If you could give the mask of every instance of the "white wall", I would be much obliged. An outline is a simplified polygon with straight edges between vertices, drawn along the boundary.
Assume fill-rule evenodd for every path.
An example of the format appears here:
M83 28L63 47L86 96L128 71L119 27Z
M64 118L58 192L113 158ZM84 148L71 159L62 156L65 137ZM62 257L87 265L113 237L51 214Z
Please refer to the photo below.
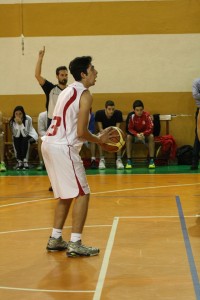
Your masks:
M34 77L34 71L39 51L45 44L46 50L43 66L43 76L56 83L55 72L56 67L60 65L68 65L71 59L77 56L84 55L92 55L94 60L94 64L98 71L98 82L92 91L97 93L146 92L184 92L191 91L192 80L200 74L199 54L200 52L200 34L175 34L171 35L143 35L121 36L92 36L70 37L50 37L24 38L24 55L22 55L22 38L0 38L0 63L1 67L0 80L0 95L19 94L40 94L41 90ZM72 81L71 77L68 81Z

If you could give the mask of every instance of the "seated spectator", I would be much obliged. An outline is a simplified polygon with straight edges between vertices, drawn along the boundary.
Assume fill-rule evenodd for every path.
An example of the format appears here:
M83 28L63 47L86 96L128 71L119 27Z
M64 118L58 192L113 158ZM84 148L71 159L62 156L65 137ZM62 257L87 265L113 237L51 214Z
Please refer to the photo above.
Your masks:
M28 115L26 115L26 114L23 107L21 106L17 106L14 110L11 118L9 123L12 134L13 142L15 150L17 162L16 170L24 169L23 170L29 169L28 160L28 155L29 145L36 142L38 138L38 135L32 124L32 118Z
M155 147L153 131L153 122L151 117L150 114L144 111L144 106L142 101L140 100L136 100L133 104L133 110L132 115L130 112L127 118L127 139L126 143L127 159L126 169L131 169L132 167L132 145L133 141L135 143L139 142L144 144L146 143L148 144L150 160L149 162L149 166L150 170L155 168L154 159L154 155Z
M42 140L41 138L46 134L47 128L47 122L48 120L47 115L47 111L43 111L45 112L41 112L38 117L38 136L39 134L38 141L38 150L39 160L40 162L38 167L37 168L38 171L45 170L45 168L42 155L41 148Z
M38 142L38 152L40 164L39 165L37 168L38 171L41 171L46 169L44 163L42 154L41 149L42 141L42 137L45 135L48 128L48 118L47 111L43 111L45 112L41 112L38 117L38 135L39 133ZM52 187L50 184L49 191L53 191Z
M95 121L97 122L99 131L100 133L106 128L110 126L113 126L120 127L120 123L123 122L122 112L120 110L116 110L114 102L112 100L108 100L105 104L105 109L99 110L96 112L95 117ZM99 165L99 169L105 169L106 167L104 155L104 152L101 147L99 147L100 159ZM121 149L118 153L117 151L117 156L116 165L117 169L124 169L124 166L121 159Z
M6 170L6 166L4 160L4 139L3 124L3 116L1 111L0 113L0 172L5 172Z

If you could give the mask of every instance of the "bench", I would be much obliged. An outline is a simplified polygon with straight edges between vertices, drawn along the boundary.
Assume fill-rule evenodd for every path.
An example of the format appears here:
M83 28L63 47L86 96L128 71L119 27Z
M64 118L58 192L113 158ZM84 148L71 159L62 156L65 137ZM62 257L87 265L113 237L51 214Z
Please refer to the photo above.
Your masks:
M172 115L160 115L159 117L161 122L164 121L165 121L165 134L168 135L169 133L169 123L172 119Z
M135 162L142 162L146 161L148 153L148 148L146 147L141 143L135 143L133 149L133 158ZM160 114L159 116L161 128L160 135L164 136L165 135L169 135L170 131L170 122L172 119L172 115L164 115ZM158 153L161 148L161 144L159 141L155 140L155 155ZM127 116L123 116L123 120L125 121ZM153 119L153 114L152 117ZM126 154L126 151L125 152Z
M135 161L144 163L146 160L148 152L148 148L143 145L144 144L138 143L134 145L134 149L133 150L134 154L133 156ZM164 135L168 135L170 132L170 121L172 120L172 116L170 115L159 115L160 120L161 124L161 134ZM107 164L105 165L110 166L108 165L113 166L115 165L116 154L115 153L111 153L105 152L105 156ZM81 157L85 159L87 165L89 165L90 156L90 152L87 147L83 147L81 151ZM123 115L123 123L121 124L121 128L124 132L126 129L126 121L127 115ZM157 154L159 147L160 149L161 145L159 142L155 141L155 151ZM123 160L126 156L126 151L123 151L122 154ZM96 149L96 157L99 157L98 148L97 146Z
M5 160L10 163L15 159L13 150L11 133L9 127L9 122L10 118L4 116L3 121L4 128L5 156ZM170 131L170 121L172 120L172 116L170 115L161 115L159 116L161 123L161 128L163 135L168 135ZM137 145L134 149L135 153L134 158L135 156L137 160L144 160L144 157L146 157L146 149L141 144L137 144ZM38 162L37 149L37 143L34 143L31 148L31 152L33 152L32 158L30 152L30 161L35 164L39 163ZM89 159L90 157L90 152L84 146L81 152L81 157L84 158ZM106 157L112 161L114 161L115 157L115 154L111 153L106 153ZM32 117L33 125L37 131L37 127L38 117ZM123 123L121 124L121 128L125 131L125 123L127 116L128 115L123 115ZM96 147L97 151L96 155L98 158L98 147Z

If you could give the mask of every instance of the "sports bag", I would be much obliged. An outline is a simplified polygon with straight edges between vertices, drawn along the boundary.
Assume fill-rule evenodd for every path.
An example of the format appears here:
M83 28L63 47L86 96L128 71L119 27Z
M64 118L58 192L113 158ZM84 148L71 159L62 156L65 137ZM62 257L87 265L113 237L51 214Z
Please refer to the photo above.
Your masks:
M178 165L191 165L192 163L193 151L193 147L190 145L186 145L179 147L177 150L176 154Z

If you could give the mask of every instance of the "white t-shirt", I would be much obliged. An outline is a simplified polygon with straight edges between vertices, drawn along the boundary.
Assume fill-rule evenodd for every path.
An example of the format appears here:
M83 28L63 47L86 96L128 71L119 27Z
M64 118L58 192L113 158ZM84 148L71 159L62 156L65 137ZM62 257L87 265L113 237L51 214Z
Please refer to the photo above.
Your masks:
M41 112L38 117L38 133L40 137L41 135L41 137L45 135L47 130L47 111L43 111L45 112Z
M12 135L15 137L20 137L21 134L23 137L30 136L36 141L38 140L38 135L32 124L32 118L28 115L26 115L25 126L22 122L22 124L15 123L17 122L12 122L11 125Z

